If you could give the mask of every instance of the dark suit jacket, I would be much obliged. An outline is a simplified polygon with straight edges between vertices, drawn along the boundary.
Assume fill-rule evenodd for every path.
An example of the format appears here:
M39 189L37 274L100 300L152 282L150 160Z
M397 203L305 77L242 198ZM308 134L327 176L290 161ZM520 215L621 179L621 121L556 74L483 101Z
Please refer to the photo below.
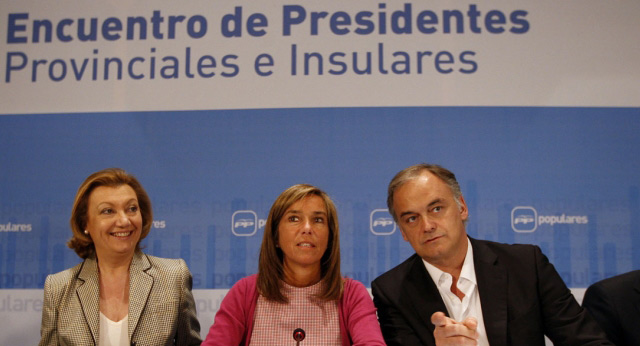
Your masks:
M640 345L640 270L634 271L603 280L593 284L587 290L584 297L583 305L598 322L605 331L610 340L617 345Z
M183 259L167 259L146 255L140 251L136 252L130 265L130 274L128 334L132 345L200 345L199 324L197 319L194 299L191 291L192 285L192 277ZM47 277L45 284L42 314L40 346L59 345L97 345L100 331L99 314L99 277L96 257L90 257L74 267Z
M476 275L486 332L491 346L512 345L545 345L544 335L548 336L556 345L611 345L602 331L586 311L581 308L553 266L537 247L532 245L510 245L470 239L473 250ZM447 314L447 309L434 282L429 275L420 257L415 254L406 261L375 279L372 284L372 291L383 334L388 345L436 345L433 335L434 325L429 321L434 312L441 311Z

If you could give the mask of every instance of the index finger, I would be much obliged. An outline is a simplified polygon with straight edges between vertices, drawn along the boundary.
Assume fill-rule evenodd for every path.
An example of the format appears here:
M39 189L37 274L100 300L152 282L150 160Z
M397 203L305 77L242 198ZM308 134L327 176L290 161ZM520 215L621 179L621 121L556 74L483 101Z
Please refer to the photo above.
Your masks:
M446 316L443 312L435 312L431 317L431 321L436 327L440 327L445 325L450 324L451 319Z

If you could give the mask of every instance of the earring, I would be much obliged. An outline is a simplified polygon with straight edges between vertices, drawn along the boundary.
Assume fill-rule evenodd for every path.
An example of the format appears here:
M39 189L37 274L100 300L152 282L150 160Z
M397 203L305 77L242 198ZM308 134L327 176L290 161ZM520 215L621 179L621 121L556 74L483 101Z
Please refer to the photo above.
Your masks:
M88 235L89 233L89 231L85 229L84 232L85 235Z

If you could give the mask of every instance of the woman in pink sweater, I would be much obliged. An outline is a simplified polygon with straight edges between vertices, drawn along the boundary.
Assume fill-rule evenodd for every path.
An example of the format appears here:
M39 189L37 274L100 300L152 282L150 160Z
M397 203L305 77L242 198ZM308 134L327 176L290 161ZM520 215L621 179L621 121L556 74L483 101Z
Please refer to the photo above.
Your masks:
M294 344L294 338L303 338L301 345L385 345L376 316L376 310L367 291L361 282L341 277L338 217L335 206L326 193L311 185L302 184L292 186L283 192L272 205L266 224L260 253L258 274L244 278L235 284L224 299L206 338L202 345L265 345Z

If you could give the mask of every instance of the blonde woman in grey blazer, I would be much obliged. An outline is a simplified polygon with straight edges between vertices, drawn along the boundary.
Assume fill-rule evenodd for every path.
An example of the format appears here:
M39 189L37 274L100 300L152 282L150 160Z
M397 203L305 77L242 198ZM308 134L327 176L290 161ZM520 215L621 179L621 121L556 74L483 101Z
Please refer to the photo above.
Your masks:
M192 278L185 262L180 259L165 259L147 255L140 250L139 242L150 232L152 218L151 204L148 196L135 177L120 169L106 169L90 175L80 187L76 196L72 210L71 225L73 235L68 244L84 261L70 269L48 276L45 283L40 345L95 345L99 346L126 345L200 345L200 333L192 291Z

